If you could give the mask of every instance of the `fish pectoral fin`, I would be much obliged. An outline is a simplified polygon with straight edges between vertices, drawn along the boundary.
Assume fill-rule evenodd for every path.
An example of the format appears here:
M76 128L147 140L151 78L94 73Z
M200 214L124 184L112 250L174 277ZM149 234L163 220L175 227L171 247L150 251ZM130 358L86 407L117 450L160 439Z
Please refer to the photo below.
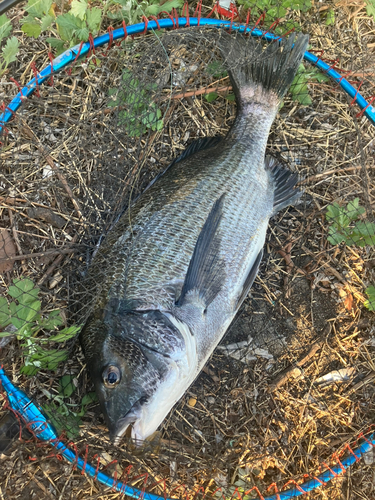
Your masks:
M261 249L258 255L245 280L241 294L237 300L236 306L236 310L239 308L243 301L246 297L254 281L259 269L260 264L263 254L263 249Z
M270 156L266 156L265 161L265 168L270 171L274 181L275 185L273 209L273 213L275 214L280 210L292 204L302 195L302 191L295 188L298 181L298 174L291 172L285 168L274 158Z
M204 303L205 309L211 303L222 288L225 278L225 266L224 261L220 258L219 253L221 237L218 230L222 216L222 212L225 194L223 194L214 204L200 233L190 262L180 296L177 302L177 306L182 306L186 300L187 293L195 292Z

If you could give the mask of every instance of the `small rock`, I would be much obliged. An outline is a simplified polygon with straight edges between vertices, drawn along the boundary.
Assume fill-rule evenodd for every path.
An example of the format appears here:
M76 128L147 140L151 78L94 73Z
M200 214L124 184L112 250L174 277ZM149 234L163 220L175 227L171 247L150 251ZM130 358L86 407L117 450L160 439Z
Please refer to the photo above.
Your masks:
M191 397L190 399L189 397L188 404L190 407L194 407L196 405L197 401L197 399L193 397Z
M208 396L207 401L209 404L214 404L215 402L215 398L213 397L209 397Z

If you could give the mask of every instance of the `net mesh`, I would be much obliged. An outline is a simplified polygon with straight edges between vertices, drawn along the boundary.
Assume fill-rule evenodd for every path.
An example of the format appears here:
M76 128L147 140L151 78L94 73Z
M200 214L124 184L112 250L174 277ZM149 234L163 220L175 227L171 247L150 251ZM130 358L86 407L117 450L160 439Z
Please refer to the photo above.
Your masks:
M217 44L217 31L202 27L144 34L95 52L57 75L23 103L1 135L1 204L0 265L2 270L0 316L2 328L1 359L5 370L45 411L61 436L89 461L132 485L167 496L192 495L226 498L239 494L254 498L275 482L280 488L291 479L301 481L304 474L317 475L321 466L333 464L360 432L366 432L374 422L373 303L375 225L373 219L374 129L338 85L307 63L302 66L271 129L267 152L299 174L304 194L300 201L271 219L261 267L250 294L202 373L166 418L159 430L139 450L126 436L117 447L111 444L77 338L77 328L89 315L103 278L99 275L88 278L88 268L103 239L137 196L196 138L226 134L234 120L237 105ZM311 50L330 61L368 97L374 91L373 65L374 21L358 12L355 5L342 2L331 6L289 11L279 26L271 28L281 35L292 28L309 34ZM1 458L0 482L4 498L114 498L118 496L61 461L50 446L40 444L24 431L23 440L14 442ZM315 494L312 498L372 498L372 452L348 474ZM28 45L24 61L11 74L22 85L34 75L27 65ZM0 88L6 103L17 93L17 86L5 79ZM44 46L34 58L37 68L49 62ZM249 23L254 25L263 6L254 4ZM272 11L262 20L265 31L278 15ZM35 51L41 43L27 41ZM103 273L111 268L103 261ZM326 21L332 10L332 24Z

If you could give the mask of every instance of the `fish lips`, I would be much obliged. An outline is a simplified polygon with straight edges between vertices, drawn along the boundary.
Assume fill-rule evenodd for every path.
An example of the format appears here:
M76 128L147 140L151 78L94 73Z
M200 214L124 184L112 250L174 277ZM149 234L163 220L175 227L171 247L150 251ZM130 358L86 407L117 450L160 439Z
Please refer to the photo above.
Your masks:
M110 439L113 444L118 444L119 440L125 433L129 425L133 424L142 417L142 409L140 401L137 401L128 412L117 420L113 420L108 416L111 415L111 402L105 402L105 414L107 417L107 427L108 425Z

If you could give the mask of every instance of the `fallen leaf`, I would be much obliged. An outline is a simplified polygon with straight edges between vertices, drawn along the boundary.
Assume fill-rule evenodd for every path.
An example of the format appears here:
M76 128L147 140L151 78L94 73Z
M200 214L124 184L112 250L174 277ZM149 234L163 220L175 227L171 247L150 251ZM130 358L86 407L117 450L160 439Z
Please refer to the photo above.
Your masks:
M2 228L0 231L0 274L7 272L12 270L14 265L14 261L1 262L5 259L16 256L16 248L10 233L7 229Z
M352 310L353 306L353 295L350 293L348 293L344 301L345 308L349 311Z

